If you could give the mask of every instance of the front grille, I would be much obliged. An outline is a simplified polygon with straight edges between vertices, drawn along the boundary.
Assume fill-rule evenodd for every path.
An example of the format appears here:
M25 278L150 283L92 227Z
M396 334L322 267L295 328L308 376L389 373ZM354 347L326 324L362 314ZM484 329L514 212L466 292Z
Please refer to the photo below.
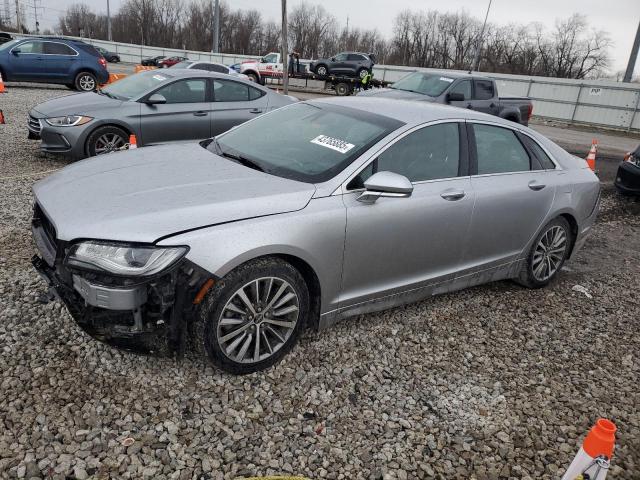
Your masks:
M39 119L36 118L31 115L29 115L28 120L28 129L32 132L38 134L40 134L42 127Z

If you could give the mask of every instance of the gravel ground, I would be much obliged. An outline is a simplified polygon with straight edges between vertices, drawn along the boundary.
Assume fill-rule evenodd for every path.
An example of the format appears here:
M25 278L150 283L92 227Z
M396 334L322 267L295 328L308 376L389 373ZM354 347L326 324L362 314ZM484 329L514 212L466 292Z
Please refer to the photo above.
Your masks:
M639 308L637 298L640 275L640 202L616 196L606 184L601 218L589 243L551 287L533 292L504 281L385 312L351 319L320 335L309 333L282 363L264 373L240 377L225 375L197 359L175 360L132 355L111 349L82 334L60 303L38 304L44 285L27 261L33 253L29 231L31 184L46 171L63 166L66 161L41 155L36 142L26 140L25 118L29 107L66 90L10 86L0 101L9 124L0 127L0 477L14 478L232 478L262 474L294 473L314 478L348 479L465 478L558 478L573 457L582 436L600 415L614 419L620 431L610 479L640 478ZM593 298L572 289L576 285L584 286Z

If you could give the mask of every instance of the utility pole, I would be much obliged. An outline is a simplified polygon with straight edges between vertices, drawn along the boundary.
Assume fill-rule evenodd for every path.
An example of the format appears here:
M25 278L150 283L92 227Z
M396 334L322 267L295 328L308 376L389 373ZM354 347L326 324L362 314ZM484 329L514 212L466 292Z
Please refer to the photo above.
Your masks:
M346 22L346 26L345 45L345 50L348 50L349 34L349 16L347 16Z
M110 11L110 0L107 0L107 37L108 41L112 41L112 29Z
M37 5L39 0L33 0L33 5L26 4L28 5L26 6L31 6L35 9L34 10L35 28L36 34L39 34L39 30L38 13L38 9L41 8Z
M23 32L22 27L22 23L20 17L20 9L19 0L15 0L16 10L16 25L18 33L22 34Z
M281 0L282 4L282 45L281 52L283 71L283 92L286 96L288 93L289 75L288 54L288 44L287 40L288 36L287 25L288 25L287 16L287 9L286 0Z
M629 83L631 81L635 67L636 62L640 48L640 23L639 21L638 29L636 33L635 40L632 48L631 53L627 67L624 77L623 82Z
M485 30L489 13L491 6L492 0L489 0L489 2L480 36L476 45L476 49L472 66L471 71L474 71L478 69L481 48L483 43Z
M220 15L220 11L219 0L214 0L214 4L213 33L213 38L212 53L219 53L219 46L220 26L219 19Z

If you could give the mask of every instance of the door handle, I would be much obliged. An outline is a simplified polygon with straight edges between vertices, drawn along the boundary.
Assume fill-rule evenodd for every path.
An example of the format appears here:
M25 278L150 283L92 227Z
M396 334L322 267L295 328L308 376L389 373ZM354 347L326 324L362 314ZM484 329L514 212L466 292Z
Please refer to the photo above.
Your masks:
M195 116L206 116L208 112L204 111L198 111L193 114Z
M256 114L263 113L263 110L258 108L254 108L250 110L249 113Z
M528 186L531 190L538 191L543 189L547 186L544 184L538 183L538 182L534 180L530 182L529 182Z
M448 190L441 193L441 197L446 200L450 201L454 201L462 199L466 194L464 191L460 190Z

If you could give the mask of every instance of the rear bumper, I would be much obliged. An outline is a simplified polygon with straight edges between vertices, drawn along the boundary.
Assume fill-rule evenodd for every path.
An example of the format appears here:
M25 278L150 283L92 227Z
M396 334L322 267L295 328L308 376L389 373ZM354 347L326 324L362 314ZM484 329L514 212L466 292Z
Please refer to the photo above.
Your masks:
M582 248L586 242L592 231L599 211L601 199L601 190L600 190L595 204L593 209L590 215L586 219L581 222L571 254L572 259Z
M640 195L640 167L629 162L622 162L619 166L614 184L618 191L624 194L633 195Z

